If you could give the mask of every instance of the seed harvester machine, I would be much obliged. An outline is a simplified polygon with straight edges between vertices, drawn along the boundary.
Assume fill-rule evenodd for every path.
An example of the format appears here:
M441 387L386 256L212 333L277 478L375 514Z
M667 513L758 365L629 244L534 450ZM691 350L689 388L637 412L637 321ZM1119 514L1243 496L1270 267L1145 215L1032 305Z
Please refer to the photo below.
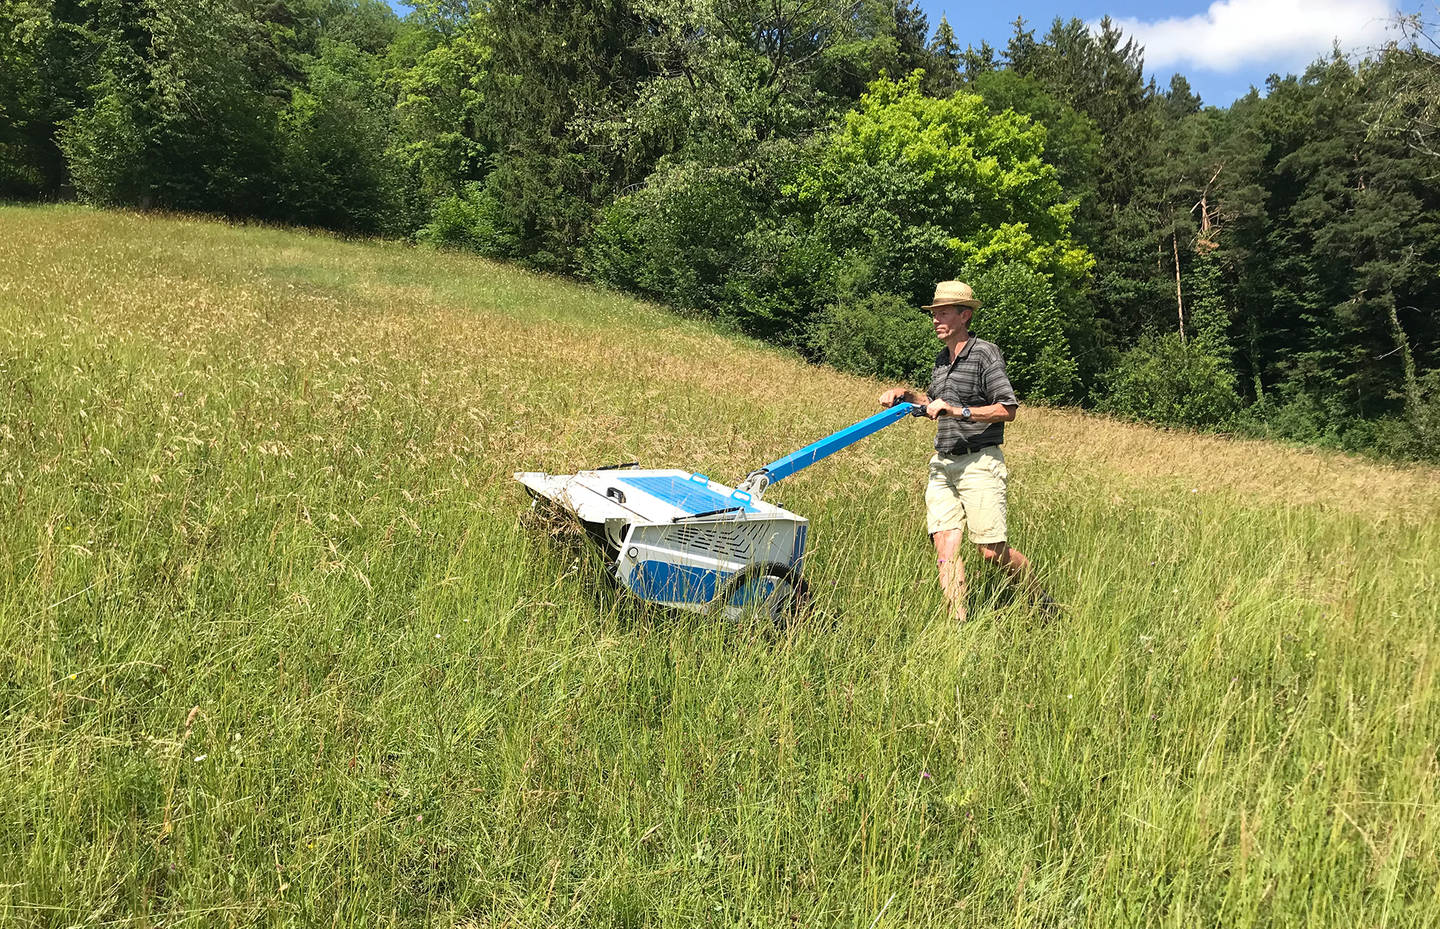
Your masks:
M578 518L590 537L602 546L619 584L637 597L669 607L699 612L720 611L732 619L751 609L779 618L801 607L808 593L802 572L809 522L803 517L761 499L769 486L903 418L924 415L923 405L901 402L752 472L735 488L685 469L640 469L635 462L566 474L518 472L513 476L527 489L537 507L558 507Z

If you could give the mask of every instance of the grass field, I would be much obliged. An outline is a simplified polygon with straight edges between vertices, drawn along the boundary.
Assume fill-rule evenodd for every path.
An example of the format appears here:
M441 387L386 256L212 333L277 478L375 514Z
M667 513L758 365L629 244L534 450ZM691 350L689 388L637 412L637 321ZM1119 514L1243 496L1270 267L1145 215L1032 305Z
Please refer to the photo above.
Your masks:
M624 298L462 257L264 229L60 208L0 208L0 922L5 925L878 926L1436 926L1440 916L1440 473L1258 443L1169 434L1064 412L1025 408L1009 435L1013 531L1068 612L1049 625L982 575L965 629L946 622L923 529L921 492L931 430L907 421L785 482L769 495L811 519L813 612L785 629L662 612L616 597L584 550L530 529L515 469L565 471L622 460L693 468L727 480L873 411L880 384L836 374Z

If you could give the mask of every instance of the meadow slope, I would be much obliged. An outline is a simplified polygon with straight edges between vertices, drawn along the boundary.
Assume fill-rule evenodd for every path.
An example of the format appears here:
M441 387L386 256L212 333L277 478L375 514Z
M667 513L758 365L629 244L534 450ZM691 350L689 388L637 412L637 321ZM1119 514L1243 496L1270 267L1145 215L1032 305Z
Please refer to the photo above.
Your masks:
M727 480L873 411L880 384L819 368L630 299L460 256L206 221L54 208L0 208L0 918L5 925L912 926L1429 926L1440 922L1440 473L1261 443L1171 434L1072 413L1025 408L1009 433L1013 531L1068 612L1051 624L982 576L967 627L946 623L922 524L926 425L904 422L780 485L769 495L811 519L813 611L785 629L661 612L615 596L586 550L530 527L513 470L567 471L622 460L693 468Z

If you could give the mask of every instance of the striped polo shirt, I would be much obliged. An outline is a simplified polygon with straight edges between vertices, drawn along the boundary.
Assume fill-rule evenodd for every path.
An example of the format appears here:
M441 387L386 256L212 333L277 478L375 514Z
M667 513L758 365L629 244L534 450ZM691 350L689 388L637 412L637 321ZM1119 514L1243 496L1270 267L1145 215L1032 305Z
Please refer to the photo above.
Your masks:
M976 407L994 404L1019 405L1005 369L1003 358L997 346L972 335L956 359L951 360L949 346L943 347L937 356L928 392L930 399L941 399L956 406ZM1004 423L963 423L957 415L939 418L935 447L941 454L952 455L966 454L987 446L1001 444L1004 440Z

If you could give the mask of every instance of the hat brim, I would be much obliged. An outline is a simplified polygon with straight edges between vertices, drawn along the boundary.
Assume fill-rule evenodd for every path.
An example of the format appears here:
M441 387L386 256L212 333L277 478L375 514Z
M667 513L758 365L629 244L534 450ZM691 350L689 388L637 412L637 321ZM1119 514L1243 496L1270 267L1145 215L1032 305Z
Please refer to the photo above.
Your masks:
M982 303L976 299L971 301L952 301L935 303L921 307L923 309L933 309L943 307L950 307L979 309Z

